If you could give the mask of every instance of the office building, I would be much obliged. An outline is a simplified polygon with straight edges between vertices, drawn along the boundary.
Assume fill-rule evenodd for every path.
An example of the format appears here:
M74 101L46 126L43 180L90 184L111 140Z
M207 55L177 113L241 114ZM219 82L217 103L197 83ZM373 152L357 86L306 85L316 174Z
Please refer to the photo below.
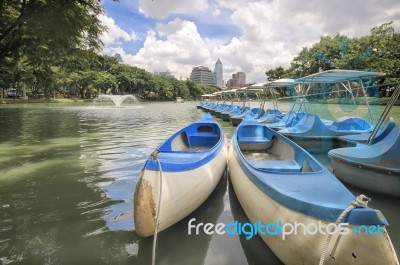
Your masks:
M214 84L219 87L222 88L224 86L223 73L223 67L222 62L218 59L215 65L214 72Z
M198 66L193 68L189 79L197 83L208 85L213 85L214 83L214 77L213 73L208 67L202 66Z

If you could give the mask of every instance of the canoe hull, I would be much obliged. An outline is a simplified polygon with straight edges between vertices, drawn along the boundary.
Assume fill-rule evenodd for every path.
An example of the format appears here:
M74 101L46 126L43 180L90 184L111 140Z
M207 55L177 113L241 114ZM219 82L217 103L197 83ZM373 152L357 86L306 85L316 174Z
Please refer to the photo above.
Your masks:
M319 221L326 225L330 223L295 211L280 204L267 195L248 178L245 172L242 168L234 148L230 148L228 163L231 181L236 194L241 205L249 219L253 223L260 221L265 224L272 222L292 223L315 224ZM347 235L333 235L325 260L325 264L354 264L355 260L359 264L399 264L393 246L387 233L380 235L360 235L351 232ZM327 236L319 233L311 235L305 235L301 232L296 235L287 236L284 241L280 235L260 235L262 239L284 264L318 264ZM356 226L348 225L350 229ZM371 255L371 253L378 253L378 255Z
M331 155L332 164L334 169L334 173L337 177L345 182L364 189L379 193L393 196L400 197L400 176L399 172L392 172L388 169L389 170L378 170L368 167L368 165L361 165L353 163L348 162L337 158Z
M159 232L173 225L188 215L201 205L210 195L218 183L225 169L226 165L227 149L225 142L218 154L211 160L207 163L193 170L176 172L162 172L162 178L161 205L158 222L159 223L158 230ZM134 206L134 213L135 229L139 236L146 237L155 233L156 214L158 207L160 188L160 172L151 170L143 169L135 187Z
M230 121L230 113L221 113L221 117L223 121Z
M242 122L243 118L244 117L231 117L230 119L233 126L237 126Z

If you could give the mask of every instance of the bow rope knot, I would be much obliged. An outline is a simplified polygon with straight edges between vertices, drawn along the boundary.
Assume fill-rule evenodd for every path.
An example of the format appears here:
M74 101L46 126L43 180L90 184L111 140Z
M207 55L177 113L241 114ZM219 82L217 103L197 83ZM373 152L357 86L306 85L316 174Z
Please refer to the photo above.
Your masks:
M348 207L340 214L335 223L337 226L342 220L349 212L355 208L366 208L371 200L371 199L366 196L362 194L358 196L357 196L354 201L352 201ZM323 250L321 254L319 265L323 265L325 259L326 253L328 250L331 238L332 238L332 234L329 234L326 240Z
M351 202L351 205L355 207L356 208L366 208L368 206L368 202L369 202L372 200L366 196L362 194L358 196L357 196L355 200L356 201Z

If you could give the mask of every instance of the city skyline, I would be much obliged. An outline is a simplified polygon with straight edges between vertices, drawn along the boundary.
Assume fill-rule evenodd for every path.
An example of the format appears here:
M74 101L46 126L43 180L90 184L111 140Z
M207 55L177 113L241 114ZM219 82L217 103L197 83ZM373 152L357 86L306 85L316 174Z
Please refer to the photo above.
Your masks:
M228 87L242 87L247 85L246 80L246 73L241 71L237 72L231 74L231 78L225 84L222 78L223 74L223 65L220 59L218 58L215 64L214 71L211 71L210 67L205 66L201 65L193 67L189 79L197 83L204 84L212 84L221 88L222 89ZM167 72L170 73L170 71Z

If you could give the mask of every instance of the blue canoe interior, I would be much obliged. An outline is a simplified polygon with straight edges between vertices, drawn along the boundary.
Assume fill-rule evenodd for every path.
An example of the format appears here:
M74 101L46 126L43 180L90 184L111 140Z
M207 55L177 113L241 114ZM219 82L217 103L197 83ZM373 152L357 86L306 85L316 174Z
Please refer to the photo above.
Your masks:
M349 202L353 201L355 197L335 176L326 169L312 156L302 148L275 131L247 117L238 128L233 138L233 152L237 156L238 161L246 176L261 190L268 196L282 205L295 211L320 219L334 222L341 213L349 206ZM343 221L353 224L388 224L380 211L369 208L358 208L351 211Z
M215 121L210 114L206 114L202 119L178 131L164 142L158 149L157 157L161 164L163 171L185 171L197 168L203 165L215 157L223 146L225 137L220 126ZM146 169L151 170L159 170L158 162L154 159L150 157L146 163Z

